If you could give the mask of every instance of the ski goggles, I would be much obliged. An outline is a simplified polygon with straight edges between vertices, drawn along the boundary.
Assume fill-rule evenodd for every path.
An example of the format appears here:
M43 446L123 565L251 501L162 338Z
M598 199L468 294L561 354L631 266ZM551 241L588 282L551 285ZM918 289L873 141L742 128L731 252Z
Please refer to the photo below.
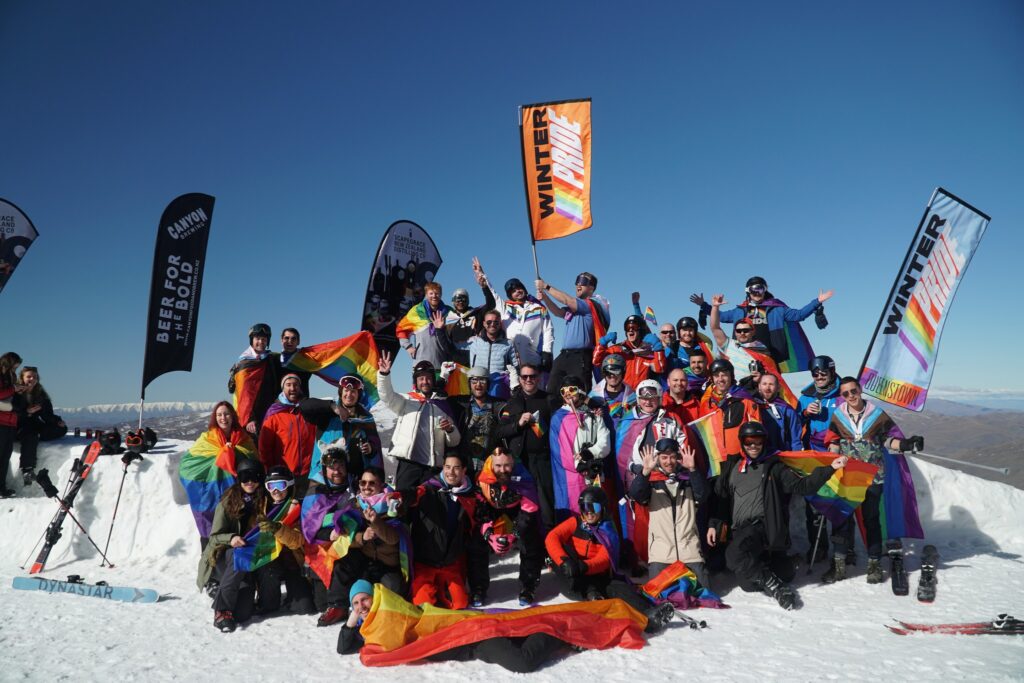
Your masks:
M813 377L826 377L830 376L831 372L830 370L815 369L810 372Z
M638 398L647 399L652 399L660 397L660 390L652 387L645 387L638 390L637 394Z
M767 291L766 286L760 285L753 285L747 288L748 293L752 294L761 295Z
M364 387L363 383L359 378L352 376L346 376L340 379L339 386L342 388L353 388L361 391Z
M575 283L576 285L587 286L594 286L594 282L592 278L587 275L581 274L576 278Z
M253 473L246 471L239 474L237 479L239 483L247 483L260 482L261 478L258 474Z
M583 502L580 506L581 513L586 513L601 514L603 508L600 502Z
M294 485L294 480L273 480L265 482L265 487L269 492L277 491L282 492L286 491L289 487Z

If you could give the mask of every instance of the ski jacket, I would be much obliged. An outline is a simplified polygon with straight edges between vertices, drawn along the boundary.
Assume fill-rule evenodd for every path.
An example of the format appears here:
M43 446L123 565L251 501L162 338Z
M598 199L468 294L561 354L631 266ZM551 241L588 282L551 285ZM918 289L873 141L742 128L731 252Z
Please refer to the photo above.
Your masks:
M0 427L16 427L18 423L18 416L14 408L14 403L15 391L14 386L6 387L0 385Z
M809 495L814 493L830 479L834 471L829 465L816 468L810 475L805 476L783 463L775 453L760 462L748 464L747 469L756 471L763 467L761 491L764 508L762 518L769 550L778 551L787 549L790 542L788 530L788 507L789 499L785 494ZM743 457L732 456L722 464L721 474L713 479L713 490L718 499L716 507L709 522L709 526L719 528L730 522L733 499L733 478Z
M700 538L697 521L697 507L706 500L709 491L704 477L700 472L676 473L673 481L657 468L646 476L640 474L633 479L629 489L630 499L649 508L648 533L648 561L669 564L679 561L686 563L703 561Z
M321 465L323 448L341 442L348 454L348 472L350 479L357 480L367 466L381 467L383 462L381 443L374 417L361 404L356 404L350 411L349 417L343 421L334 411L334 402L322 399L309 398L300 402L299 411L303 418L316 428L317 432L313 447L310 468L310 479L323 483L323 474ZM364 442L370 444L370 454L363 454L358 445Z
M779 365L782 372L798 372L807 370L806 364L815 356L809 342L799 323L814 313L822 305L816 297L801 309L793 309L777 298L767 299L756 305L757 309L763 309L769 333L768 349L771 356ZM720 312L720 322L725 323L733 323L750 316L749 307L753 305L746 301L731 310ZM711 314L711 306L706 302L700 306L702 316Z
M438 468L442 466L446 449L459 446L460 434L456 426L449 434L441 428L440 423L445 417L455 422L444 397L436 393L429 398L416 393L405 395L394 392L390 375L378 372L377 387L380 400L397 415L397 419L392 436L392 446L389 453L392 457Z
M508 338L514 347L521 363L540 364L542 359L541 353L551 354L553 350L554 335L552 322L547 308L532 296L522 303L506 300L489 288L496 302L496 307L502 316L502 324Z
M482 502L479 492L467 479L460 487L452 488L439 478L435 478L417 487L412 493L403 493L403 501L412 501L406 506L413 542L413 556L416 563L440 568L449 566L466 556L468 541L477 528L477 508Z
M258 448L260 460L268 472L274 466L285 464L295 476L305 476L309 474L312 454L316 438L314 426L303 418L297 405L279 405L284 406L265 419L259 434Z
M803 422L797 412L781 398L777 397L769 403L760 398L754 400L761 406L761 417L768 436L766 448L783 451L798 451L804 449L802 442Z
M520 389L516 389L509 400L500 411L500 425L497 433L498 437L504 439L511 454L521 462L526 462L535 457L550 457L550 444L548 436L551 419L551 411L547 392L538 389L534 394L528 396ZM522 413L535 413L539 419L525 426L519 426L519 420Z
M502 331L501 337L493 341L486 338L485 333L472 337L469 341L460 347L467 349L469 356L469 367L481 366L491 373L508 373L508 366L517 367L519 363L515 362L513 347Z
M806 428L804 435L804 443L807 448L817 451L826 451L825 436L831 422L832 416L838 406L843 402L839 390L840 383L837 377L833 387L823 394L819 394L813 382L803 389L799 398L798 408L803 424ZM815 415L809 414L806 409L817 400L821 400L821 410Z
M585 574L589 576L608 574L611 570L612 562L607 550L594 534L581 524L578 517L572 516L561 523L549 532L545 539L545 547L549 556L556 566L561 567L564 558L575 554L586 566Z

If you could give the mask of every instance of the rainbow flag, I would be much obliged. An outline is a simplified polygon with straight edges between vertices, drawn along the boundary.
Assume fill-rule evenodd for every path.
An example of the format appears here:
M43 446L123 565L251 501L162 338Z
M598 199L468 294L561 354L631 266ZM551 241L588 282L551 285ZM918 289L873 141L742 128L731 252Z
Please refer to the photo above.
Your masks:
M274 561L281 553L284 547L273 533L261 532L258 524L242 537L246 545L240 548L236 548L233 554L235 571L248 572L254 571ZM290 497L281 503L272 507L267 513L266 520L279 522L285 526L294 527L299 520L301 505L295 498Z
M222 496L235 481L238 458L258 459L257 448L244 430L236 429L232 432L230 440L226 440L218 427L202 434L188 451L183 455L179 464L179 478L186 493L200 536L206 539L210 534L215 509Z
M430 317L434 313L424 299L423 301L409 309L405 316L396 324L396 336L400 339L404 339L420 332L432 324ZM450 312L450 307L444 304L442 304L439 310L447 318Z
M676 561L664 569L656 576L642 586L642 592L654 601L667 600L679 609L689 609L698 607L713 608L726 608L720 597L709 589L701 584L692 570L688 568L686 564L680 561Z
M233 405L239 417L240 424L245 425L250 421L252 411L264 378L268 360L263 360L244 361L234 375L235 389L233 396Z
M306 544L304 548L306 562L310 568L323 583L324 587L329 587L335 561L346 556L360 527L360 522L356 518L354 512L349 511L335 518L335 528L341 533L333 543L325 541Z
M721 465L726 459L727 455L724 437L723 413L717 410L688 424L692 429L702 444L707 455L709 474L709 478L721 474Z
M368 409L379 399L376 385L378 352L372 333L363 331L349 337L298 349L285 368L313 373L333 386L337 386L342 377L349 376L358 377L364 385L361 400Z
M880 520L883 539L910 538L923 539L924 534L920 519L914 484L905 456L901 453L893 453L885 449L884 454L884 467L885 477L880 505ZM863 523L862 512L858 508L857 515L862 537L866 539L866 530Z
M372 608L359 630L366 643L360 653L360 660L364 666L391 666L419 661L445 651L497 637L513 638L524 637L534 633L546 633L573 645L588 649L605 649L613 647L640 649L646 643L642 632L647 623L646 617L620 600L603 600L566 603L506 611L450 610L427 605L422 608L416 607L381 584L375 584Z
M823 515L834 525L840 525L858 508L865 498L866 492L878 470L876 466L851 457L844 468L834 473L830 479L814 494L805 497L812 507ZM782 451L779 456L785 464L796 470L808 475L820 466L829 466L838 456L832 453L815 451Z
M644 313L644 319L652 330L658 326L658 324L655 313L652 307L647 306Z
M470 368L458 363L451 363L455 367L449 372L444 391L450 397L470 396L470 391L468 375ZM489 376L488 395L493 398L508 399L510 395L510 380L507 372L491 372Z

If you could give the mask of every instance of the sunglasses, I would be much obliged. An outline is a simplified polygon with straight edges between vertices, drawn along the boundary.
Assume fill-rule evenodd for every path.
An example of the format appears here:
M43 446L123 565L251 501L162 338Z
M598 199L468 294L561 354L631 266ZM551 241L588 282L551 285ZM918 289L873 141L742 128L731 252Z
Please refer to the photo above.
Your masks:
M764 440L762 439L749 439L742 442L743 447L755 445L759 445L763 444Z
M587 513L600 514L602 511L602 505L597 502L585 502L580 505L581 513Z
M536 380L538 376L537 374L520 374L519 377L522 380Z
M817 369L811 371L812 377L827 377L830 375L830 371Z
M841 392L841 396L846 397L855 396L861 394L861 390L857 388L854 388L849 390Z
M495 326L500 324L500 320L484 320L483 323L486 326Z
M750 328L736 328L735 330L736 334L743 334L752 333L754 329Z
M662 330L661 329L660 334L665 335L675 335L675 331L673 330Z
M244 473L240 475L239 474L238 479L239 483L245 484L246 483L257 483L260 481L260 477L249 473Z
M361 489L362 488L378 485L378 483L376 479L371 480L360 480L358 483Z
M566 397L575 395L580 393L580 388L575 386L566 386L561 388L561 395Z
M282 492L285 491L294 484L294 480L274 480L265 482L265 488L269 491L278 491Z

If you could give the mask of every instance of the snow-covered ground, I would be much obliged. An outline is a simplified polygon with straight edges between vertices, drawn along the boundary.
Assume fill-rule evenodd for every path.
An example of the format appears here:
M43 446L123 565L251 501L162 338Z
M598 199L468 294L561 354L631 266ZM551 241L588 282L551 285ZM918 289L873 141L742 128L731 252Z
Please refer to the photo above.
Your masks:
M177 463L188 442L165 441L128 471L109 554L116 568L100 568L99 556L68 518L44 575L56 579L79 573L88 581L158 589L163 597L157 604L128 604L68 595L13 591L11 582L34 557L32 549L56 507L38 488L15 485L19 497L0 502L0 653L0 680L332 680L391 681L512 677L501 668L475 663L434 663L388 669L364 669L356 657L340 657L334 652L338 628L315 628L315 617L281 616L252 623L229 635L214 630L209 599L193 586L200 549L190 513L176 477ZM1024 678L1024 637L916 635L901 638L882 626L893 618L921 622L981 621L1002 612L1024 615L1024 492L915 459L911 462L926 530L942 555L938 599L931 606L893 595L887 585L868 586L863 579L863 558L852 579L829 587L816 584L824 565L797 581L805 608L785 613L766 596L721 588L732 609L693 612L711 626L697 633L677 623L640 651L615 650L574 654L533 675L538 681L599 680L796 680L1011 680ZM118 457L102 456L73 509L102 548L123 471ZM54 482L62 489L73 457L79 454L86 440L69 438L42 447L39 466L49 468ZM513 560L492 568L492 597L499 606L513 606L516 587ZM554 599L553 581L545 576L538 598ZM917 581L917 559L909 557L912 593Z

